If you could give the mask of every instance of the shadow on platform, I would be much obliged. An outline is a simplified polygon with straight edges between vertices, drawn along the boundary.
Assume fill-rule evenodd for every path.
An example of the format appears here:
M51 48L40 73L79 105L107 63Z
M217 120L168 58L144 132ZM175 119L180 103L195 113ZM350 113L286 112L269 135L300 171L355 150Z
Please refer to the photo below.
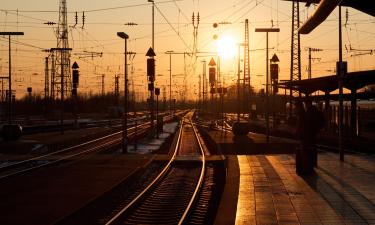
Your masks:
M306 176L302 177L311 188L321 195L337 214L341 215L346 223L353 224L366 224L366 220L363 218L368 218L368 213L372 214L374 209L373 205L370 201L354 188L350 185L341 179L332 174L328 171L322 168L318 168L313 174Z

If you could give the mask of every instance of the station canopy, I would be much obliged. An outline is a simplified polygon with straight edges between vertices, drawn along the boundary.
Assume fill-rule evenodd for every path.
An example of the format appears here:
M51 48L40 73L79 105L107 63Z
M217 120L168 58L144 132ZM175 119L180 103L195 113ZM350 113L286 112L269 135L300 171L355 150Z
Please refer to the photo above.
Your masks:
M338 75L329 75L331 76L326 76L315 78L296 81L288 81L280 82L278 85L279 88L297 90L307 95L317 91L330 92L334 91L334 90L338 89ZM371 70L367 71L363 71L353 72L347 73L344 79L344 87L350 90L357 90L366 86L370 85L375 84L375 70Z
M296 1L306 3L306 6L309 6L311 4L319 4L313 15L309 17L307 21L298 29L301 34L308 34L323 22L332 12L339 5L353 8L372 16L375 16L374 0L285 0L288 1Z

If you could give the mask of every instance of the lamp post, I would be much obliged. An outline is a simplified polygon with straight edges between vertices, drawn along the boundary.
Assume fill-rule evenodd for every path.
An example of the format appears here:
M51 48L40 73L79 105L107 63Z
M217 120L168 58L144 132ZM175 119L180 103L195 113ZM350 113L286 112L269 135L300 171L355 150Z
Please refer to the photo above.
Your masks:
M8 80L9 87L8 94L8 123L11 124L12 124L12 88L11 65L11 36L15 36L24 35L24 33L22 32L0 32L0 35L6 35L8 36L9 44L9 49L8 53L9 53L8 67L9 71Z
M265 117L266 121L266 136L267 144L269 141L269 102L268 98L269 86L269 69L268 62L269 64L268 45L268 33L271 32L278 32L281 30L278 28L257 28L256 27L255 32L265 32L266 34L266 94L265 92L266 96L265 95L266 101Z
M127 60L127 40L129 37L126 33L122 32L117 32L117 36L123 39L124 39L125 43L124 62L124 81L125 79L124 86L124 102L125 100L124 107L123 127L122 138L122 153L126 153L127 151L127 146L128 142L127 137L127 131L128 103L128 79Z

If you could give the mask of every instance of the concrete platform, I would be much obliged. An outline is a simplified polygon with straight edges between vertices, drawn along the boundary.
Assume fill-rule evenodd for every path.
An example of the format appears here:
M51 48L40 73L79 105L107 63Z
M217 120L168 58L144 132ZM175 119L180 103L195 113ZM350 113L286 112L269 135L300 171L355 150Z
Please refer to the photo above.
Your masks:
M215 224L300 224L304 225L313 224L375 224L375 157L363 155L346 155L346 162L340 162L337 154L331 153L319 153L319 166L312 175L300 177L295 172L295 166L294 155L289 154L267 155L248 155L228 156L228 174L226 186Z

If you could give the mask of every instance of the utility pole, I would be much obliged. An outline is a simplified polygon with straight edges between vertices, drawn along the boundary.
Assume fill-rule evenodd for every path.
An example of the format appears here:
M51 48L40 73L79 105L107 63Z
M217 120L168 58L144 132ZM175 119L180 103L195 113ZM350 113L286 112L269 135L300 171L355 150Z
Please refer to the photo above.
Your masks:
M154 58L156 55L153 49L151 48L150 47L146 54L149 58L147 60L147 69L148 85L148 89L150 92L150 97L149 101L151 122L151 130L155 129L154 128L154 92L155 72L155 60Z
M71 81L70 58L70 52L67 50L58 50L61 49L67 49L71 50L69 47L68 38L68 34L67 11L67 4L66 0L60 0L59 7L59 20L58 27L56 32L57 40L57 47L50 50L57 50L55 59L53 63L54 68L53 69L53 80L51 80L52 84L51 91L53 90L51 97L57 97L60 91L60 96L65 97L64 95L68 96L68 93L71 93Z
M278 28L257 28L256 27L255 32L265 32L266 34L266 107L265 111L266 127L266 138L268 144L269 142L269 100L269 65L268 44L268 33L271 32L278 32L281 30Z
M211 110L213 113L214 109L214 95L215 91L216 77L216 67L215 69L216 64L213 58L211 58L211 59L208 65L209 65L209 81L210 85L211 101Z
M203 71L202 72L202 78L203 82L201 83L203 83L202 92L202 109L204 112L205 108L205 100L206 90L205 92L207 84L206 83L206 62L207 61L203 60L201 61L203 66L202 67Z
M151 63L153 68L152 69L150 68L153 72L153 76L148 75L149 79L148 89L150 92L150 104L151 128L153 131L154 127L154 92L155 72L155 60L154 58L156 55L154 51L155 51L155 44L154 40L155 32L154 28L155 24L154 19L155 15L154 12L155 4L154 0L149 0L147 1L152 3L152 46L148 51L146 55L146 56L151 57L147 60L148 70L149 68L149 63ZM152 60L152 64L151 62Z
M115 98L116 106L118 106L119 89L119 75L115 75L115 91L114 89L115 94Z
M250 119L250 93L250 65L249 46L249 34L248 23L248 19L246 19L245 22L245 33L244 52L244 72L243 77L244 75L243 82L243 92L244 100L243 104L244 110L244 114L245 114L247 110L248 114L248 119Z
M105 87L104 89L105 85L104 81L105 77L105 74L102 74L101 79L101 95L104 96L105 94Z
M347 62L342 61L342 27L341 22L342 24L341 11L341 3L339 6L339 62L337 62L336 71L337 74L339 79L338 88L339 86L339 112L338 121L339 141L339 147L340 161L344 161L343 139L343 96L344 76L346 75L347 71Z
M163 110L165 113L166 109L166 89L165 84L162 89L163 91Z
M292 4L292 24L291 45L291 55L290 76L290 81L297 81L301 80L301 59L300 54L301 56L300 45L300 34L298 31L300 22L299 17L299 2L297 1L293 1ZM302 94L298 91L290 89L289 102L291 104L292 104L293 93L297 93L300 98ZM290 117L292 113L292 107L290 107L289 114Z
M171 91L172 93L171 89L172 83L171 85L172 77L172 59L171 54L172 56L173 51L166 51L165 54L169 54L169 76L170 80L169 85L169 108L171 116L172 114L172 99L171 95L172 97Z
M0 35L7 35L8 37L8 42L9 40L8 46L9 50L8 48L8 69L9 73L8 78L8 89L9 87L8 94L8 123L11 124L12 124L12 82L11 63L11 36L15 36L24 35L24 33L22 32L0 32Z
M154 0L149 0L147 1L152 3L152 49L156 50L155 49L154 42L154 24L155 26L154 17L155 13L154 15L154 9L155 5Z
M322 51L322 49L314 48L309 47L308 49L307 47L308 53L308 79L311 79L312 77L312 60L318 60L321 58L312 58L311 52L315 52Z
M171 86L173 85L171 84L172 78L172 54L176 55L180 55L183 54L185 59L185 55L190 53L184 52L175 52L171 50L167 51L166 50L165 54L169 54L169 73L170 71L169 75L170 77L169 81L170 79L169 86L169 98L170 102L169 103L169 107L172 113L172 93L171 95L172 91ZM186 92L188 91L184 90L185 93L188 93Z
M61 65L60 70L61 68L60 75L60 98L60 133L63 134L64 134L64 121L63 123L64 117L64 97L65 95L64 90L66 90L66 87L63 85L66 83L65 77L66 79L64 72L65 72L65 68L62 63ZM73 49L69 48L51 48L51 51L54 51L59 52L61 59L60 57L61 62L65 61L64 60L64 56L65 57L69 54L66 54L67 51L71 51ZM70 67L68 70L70 75Z
M241 48L242 44L240 42L238 45L238 63L237 74L238 72L237 81L237 121L239 124L240 120L241 103L240 98L240 82L241 66L241 62L240 64L241 58L241 54L240 56Z
M202 84L201 86L202 83L201 78L202 80L202 76L200 73L198 76L199 81L198 86L198 110L201 110L201 106L202 104L201 99L202 101L201 96L201 88Z
M129 37L126 33L122 32L117 32L117 36L123 39L124 39L125 44L124 55L124 112L123 123L122 142L122 153L127 153L128 137L127 139L128 132L127 134L127 129L128 123L127 125L128 115L128 77L127 58L127 41L129 38Z
M45 57L45 80L44 95L44 99L47 100L49 96L49 66L48 68L49 64L49 57Z

